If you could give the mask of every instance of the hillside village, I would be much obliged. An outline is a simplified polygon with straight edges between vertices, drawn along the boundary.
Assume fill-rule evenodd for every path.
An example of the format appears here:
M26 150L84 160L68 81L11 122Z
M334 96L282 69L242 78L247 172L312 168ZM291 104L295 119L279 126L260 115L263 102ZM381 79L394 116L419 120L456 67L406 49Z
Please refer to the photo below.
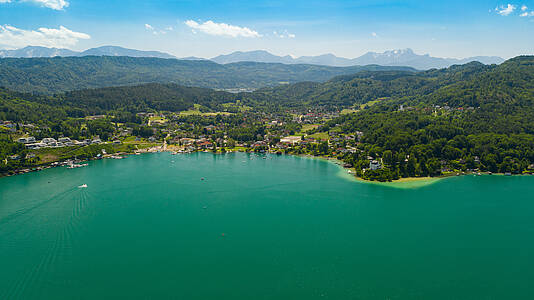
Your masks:
M329 124L340 117L340 112L306 111L290 110L284 113L251 112L239 113L239 117L229 113L207 113L189 114L166 112L142 112L136 114L142 124L115 123L112 116L100 115L84 117L82 127L87 128L99 124L104 130L101 135L92 135L86 132L72 138L55 133L47 137L46 132L51 132L49 128L33 124L16 123L9 121L0 121L0 128L10 133L21 147L20 153L8 156L3 162L7 174L17 174L59 165L67 165L87 159L117 158L117 154L125 155L146 152L170 151L174 154L201 151L220 153L239 151L247 152L319 156L335 158L354 175L373 180L392 180L401 176L381 177L385 170L390 173L391 164L383 160L388 153L377 153L361 144L364 135L363 131L343 132L341 124ZM464 160L452 161L442 160L433 165L432 175L457 174L468 172L475 173L479 172L480 159L475 155L470 163ZM462 112L464 108L455 108L435 106L428 108L417 108L400 105L398 111L405 112L419 111L431 114L441 113ZM403 160L408 165L410 156L406 155ZM534 166L530 165L527 173L534 171ZM471 111L476 108L468 108L464 111Z
M121 154L161 151L171 151L175 153L189 153L197 151L206 151L218 153L237 151L281 154L334 155L360 152L356 147L363 134L359 132L349 135L343 135L334 131L329 133L317 131L325 121L339 116L338 113L325 113L309 111L303 114L290 113L285 115L274 114L270 115L251 113L246 114L244 120L249 120L235 127L221 120L219 115L194 115L188 116L172 113L137 113L143 121L139 128L132 128L125 124L114 124L111 131L106 133L107 139L101 139L99 135L78 139L62 136L58 137L42 136L47 129L34 124L18 124L8 121L1 121L0 125L9 130L18 144L23 145L21 153L9 157L7 161L21 166L21 169L10 170L11 174L30 171L43 165L80 158L91 159L109 157L115 151L104 152L106 148L116 148ZM64 155L70 153L82 153L84 149L101 148L95 157ZM85 117L86 122L112 122L112 119L102 115ZM50 153L56 153L54 159L50 160ZM377 170L379 165L375 164L370 167Z

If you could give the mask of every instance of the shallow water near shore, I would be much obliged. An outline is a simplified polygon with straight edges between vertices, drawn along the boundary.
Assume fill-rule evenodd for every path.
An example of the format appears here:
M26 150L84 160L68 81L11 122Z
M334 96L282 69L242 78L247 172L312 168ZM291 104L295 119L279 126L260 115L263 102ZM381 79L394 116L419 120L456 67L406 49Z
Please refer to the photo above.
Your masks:
M400 189L354 181L339 166L325 161L300 157L235 153L220 155L201 153L178 155L157 153L129 157L125 159L92 161L87 167L75 169L58 168L0 179L0 299L378 299L529 299L534 297L534 177L474 176L451 177L418 188Z

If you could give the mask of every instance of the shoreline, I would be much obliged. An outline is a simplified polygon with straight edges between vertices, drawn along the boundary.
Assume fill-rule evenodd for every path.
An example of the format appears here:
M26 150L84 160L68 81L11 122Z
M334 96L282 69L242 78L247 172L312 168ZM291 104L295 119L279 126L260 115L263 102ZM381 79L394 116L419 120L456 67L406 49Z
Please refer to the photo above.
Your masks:
M338 158L316 156L308 155L292 155L299 157L322 160L327 162L332 163L339 167L339 171L338 176L355 182L361 183L378 185L390 187L403 188L416 188L430 185L447 178L453 175L444 175L437 177L410 177L402 178L395 180L387 182L373 181L364 179L355 175L355 170L352 168L344 168L343 166L344 162L337 159Z
M412 177L402 178L388 182L371 181L363 179L359 177L354 176L355 180L359 182L368 184L384 186L389 187L406 189L415 188L419 188L431 185L450 177L451 176L429 177Z
M377 185L404 189L409 188L418 188L431 185L446 178L471 175L478 176L486 175L487 176L512 176L529 175L527 174L517 174L507 175L503 173L479 172L446 174L436 177L406 177L391 181L384 182L367 180L355 175L355 170L352 168L347 168L343 167L344 162L336 158L331 157L317 156L306 154L290 154L282 153L281 155L286 155L303 158L321 160L336 165L339 169L338 176L347 180L360 183ZM147 153L160 153L167 152L175 154L178 147L174 146L166 147L160 146L148 147L150 148L137 149L132 152L126 152L122 151L114 153L109 153L99 158L93 158L74 161L74 163L83 163L95 160L106 159L120 159L132 155L139 155ZM5 177L9 177L31 173L57 167L63 167L73 160L51 162L45 165L41 165L15 171L14 174L0 174L0 178ZM203 153L211 153L215 155L220 154L241 152L242 153L257 153L255 152L244 151L241 149L233 149L224 153L205 150L197 150L192 152L180 153L178 154L185 154L198 152ZM264 152L260 154L280 155L275 152Z

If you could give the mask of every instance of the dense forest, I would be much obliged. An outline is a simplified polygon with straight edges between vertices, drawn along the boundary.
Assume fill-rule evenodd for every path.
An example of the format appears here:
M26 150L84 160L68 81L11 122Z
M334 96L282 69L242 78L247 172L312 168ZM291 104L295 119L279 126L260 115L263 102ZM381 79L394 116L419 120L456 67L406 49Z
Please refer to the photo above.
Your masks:
M178 112L193 108L195 104L214 110L221 109L220 104L237 101L238 95L230 93L203 88L187 87L174 84L160 84L154 83L135 86L130 86L90 89L68 92L51 96L14 92L0 88L0 120L24 121L35 123L63 120L68 117L73 118L104 114L118 115L125 114L135 114L139 112L156 111L171 111Z
M443 87L464 82L496 69L500 72L506 66L489 66L476 62L463 65L453 66L447 69L433 70L422 72L411 72L395 70L387 71L364 71L349 75L338 76L324 83L304 82L286 86L265 88L257 91L252 96L256 99L269 100L280 102L287 106L299 107L306 106L310 107L317 106L329 107L334 110L343 107L358 106L374 100L386 98L401 99L406 101L410 98L430 95Z
M84 57L26 58L6 58L0 59L0 86L21 92L34 92L44 94L51 94L82 89L130 85L137 85L147 83L175 83L183 85L220 89L240 88L253 89L285 83L294 83L304 81L325 81L337 75L352 74L360 71L377 70L395 70L416 71L408 67L385 67L373 65L369 66L335 67L312 65L288 65L282 64L245 62L222 65L213 62L155 58L148 58L92 56Z
M158 84L154 83L136 86L126 87L115 87L67 92L60 100L63 104L73 107L81 107L93 114L100 114L109 111L122 110L132 112L140 112L153 110L158 111L174 111L174 112L187 110L198 104L216 111L222 107L218 106L223 103L233 102L236 98L235 94L203 88L187 87L174 84Z

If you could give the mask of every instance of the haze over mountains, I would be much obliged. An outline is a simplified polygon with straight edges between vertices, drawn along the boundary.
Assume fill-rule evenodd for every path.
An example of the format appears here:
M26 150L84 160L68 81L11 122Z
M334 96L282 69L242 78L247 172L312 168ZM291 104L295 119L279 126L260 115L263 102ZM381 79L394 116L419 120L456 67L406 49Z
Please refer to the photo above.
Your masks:
M407 66L422 70L437 68L445 68L457 64L463 64L474 61L478 61L484 64L499 64L504 62L504 58L496 57L480 56L461 59L433 57L427 54L423 55L416 54L412 49L404 49L402 50L396 50L386 51L382 53L373 52L369 52L359 57L352 59L338 57L332 54L328 54L317 56L304 56L295 58L290 56L277 56L263 50L244 52L236 52L226 55L221 55L211 59L211 60L221 64L246 61L293 64L312 64L334 66L340 67L358 65L369 65L373 64L387 66Z
M371 65L394 66L406 66L421 70L425 70L435 68L445 68L457 64L463 64L476 61L486 64L500 64L505 60L495 56L480 56L461 59L433 57L427 54L423 55L416 54L412 49L404 49L402 50L392 50L381 53L373 52L369 52L359 57L352 59L338 57L332 54L327 54L316 56L309 56L293 57L289 55L283 56L278 56L270 53L264 50L260 50L244 52L240 51L225 55L220 55L209 60L221 64L226 64L240 62L250 62L296 64L308 64L339 67ZM106 46L90 49L80 52L64 49L29 46L15 50L0 50L0 58L10 57L15 58L50 57L60 56L64 57L81 56L118 56L141 57L170 58L176 58L175 56L165 53L157 51L145 51L129 49L115 46ZM179 58L185 60L208 60L198 57Z
M47 57L54 57L59 56L63 57L84 56L118 56L141 57L170 58L177 58L169 54L157 51L144 51L131 49L115 46L104 46L90 49L80 52L73 51L68 49L51 48L36 46L28 46L23 48L14 50L0 50L0 58L24 58Z

